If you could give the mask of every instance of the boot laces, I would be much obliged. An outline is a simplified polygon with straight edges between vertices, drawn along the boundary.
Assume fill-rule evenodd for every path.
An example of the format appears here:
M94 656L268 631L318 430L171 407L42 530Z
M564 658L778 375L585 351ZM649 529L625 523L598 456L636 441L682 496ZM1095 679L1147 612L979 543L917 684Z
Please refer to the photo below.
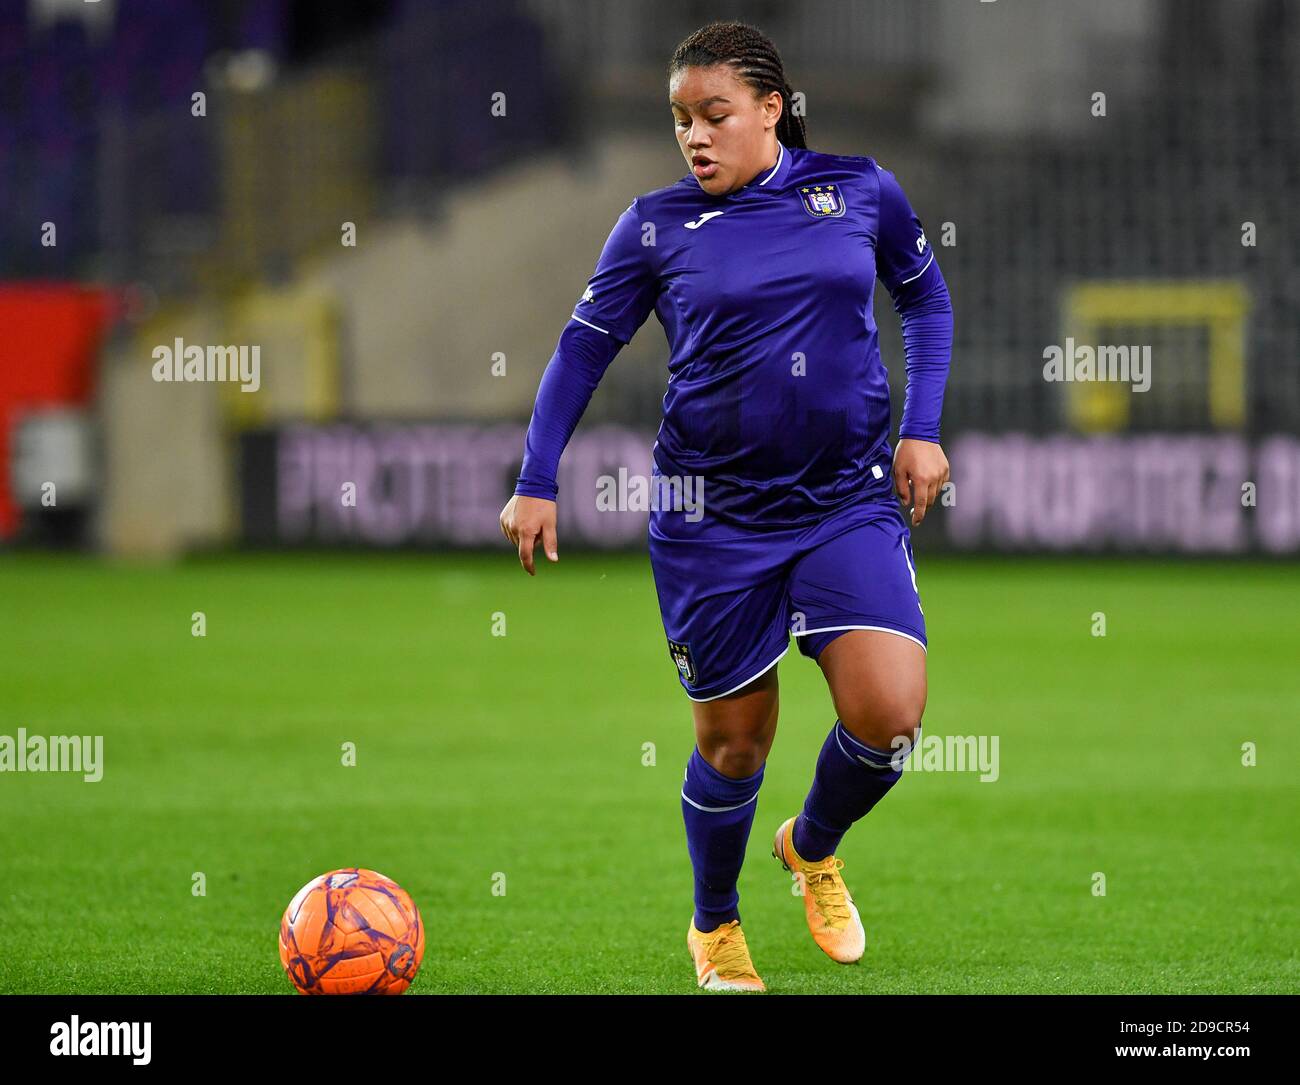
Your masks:
M831 856L819 864L811 865L804 870L805 887L813 896L816 907L830 927L840 929L849 922L851 915L848 903L847 889L839 872L844 866L844 860Z
M724 978L734 978L742 976L758 978L752 964L743 933L739 924L725 924L720 930L707 944L706 956L714 963L716 971Z

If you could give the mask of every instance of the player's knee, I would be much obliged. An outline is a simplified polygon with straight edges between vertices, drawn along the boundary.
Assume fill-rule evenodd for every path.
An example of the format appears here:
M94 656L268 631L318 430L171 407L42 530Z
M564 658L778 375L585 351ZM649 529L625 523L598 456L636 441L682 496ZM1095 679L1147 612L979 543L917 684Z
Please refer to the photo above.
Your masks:
M864 702L847 713L841 711L840 718L851 733L870 745L888 750L897 748L896 739L905 738L909 744L914 742L924 709L924 697L903 694Z
M766 751L758 743L729 744L721 749L718 761L714 762L715 766L723 775L733 778L749 777L758 771L765 761Z
M711 765L724 776L737 779L751 776L758 771L765 761L768 751L765 745L755 737L732 735L711 743L706 740L699 743L702 754Z

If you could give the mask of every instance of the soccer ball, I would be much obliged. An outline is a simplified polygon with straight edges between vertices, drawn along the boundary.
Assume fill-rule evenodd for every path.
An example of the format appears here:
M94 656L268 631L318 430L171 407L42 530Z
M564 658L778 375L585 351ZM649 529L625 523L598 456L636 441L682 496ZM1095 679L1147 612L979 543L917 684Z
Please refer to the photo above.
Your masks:
M281 920L279 938L280 960L293 986L302 994L400 994L409 986L421 963L424 950L424 931L420 914L409 894L389 878L366 868L347 868L320 875L302 887L292 899Z

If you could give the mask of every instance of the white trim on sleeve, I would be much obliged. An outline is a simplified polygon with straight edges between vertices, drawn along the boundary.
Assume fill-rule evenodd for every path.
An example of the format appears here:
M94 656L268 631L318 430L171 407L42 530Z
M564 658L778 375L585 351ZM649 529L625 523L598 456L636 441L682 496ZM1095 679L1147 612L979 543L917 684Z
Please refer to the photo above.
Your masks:
M922 268L922 269L912 276L904 280L896 285L900 286L904 285L920 277L930 265L934 258L933 248L932 250L930 258Z
M580 317L574 312L571 318L577 320L581 323L605 334L611 334L606 330L599 327Z

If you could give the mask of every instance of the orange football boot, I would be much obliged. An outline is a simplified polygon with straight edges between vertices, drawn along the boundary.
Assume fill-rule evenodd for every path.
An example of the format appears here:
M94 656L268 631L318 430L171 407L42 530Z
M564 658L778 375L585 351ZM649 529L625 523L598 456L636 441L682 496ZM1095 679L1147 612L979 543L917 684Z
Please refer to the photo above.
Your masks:
M804 906L809 929L817 945L836 962L848 964L858 962L865 952L866 936L858 911L839 871L845 864L833 854L815 862L804 861L793 847L793 828L796 818L792 816L779 827L774 840L773 854L787 870L802 877Z
M740 923L734 920L722 924L712 932L702 933L695 928L692 918L687 937L687 944L695 965L699 987L709 990L752 991L766 991L765 985L755 971Z

